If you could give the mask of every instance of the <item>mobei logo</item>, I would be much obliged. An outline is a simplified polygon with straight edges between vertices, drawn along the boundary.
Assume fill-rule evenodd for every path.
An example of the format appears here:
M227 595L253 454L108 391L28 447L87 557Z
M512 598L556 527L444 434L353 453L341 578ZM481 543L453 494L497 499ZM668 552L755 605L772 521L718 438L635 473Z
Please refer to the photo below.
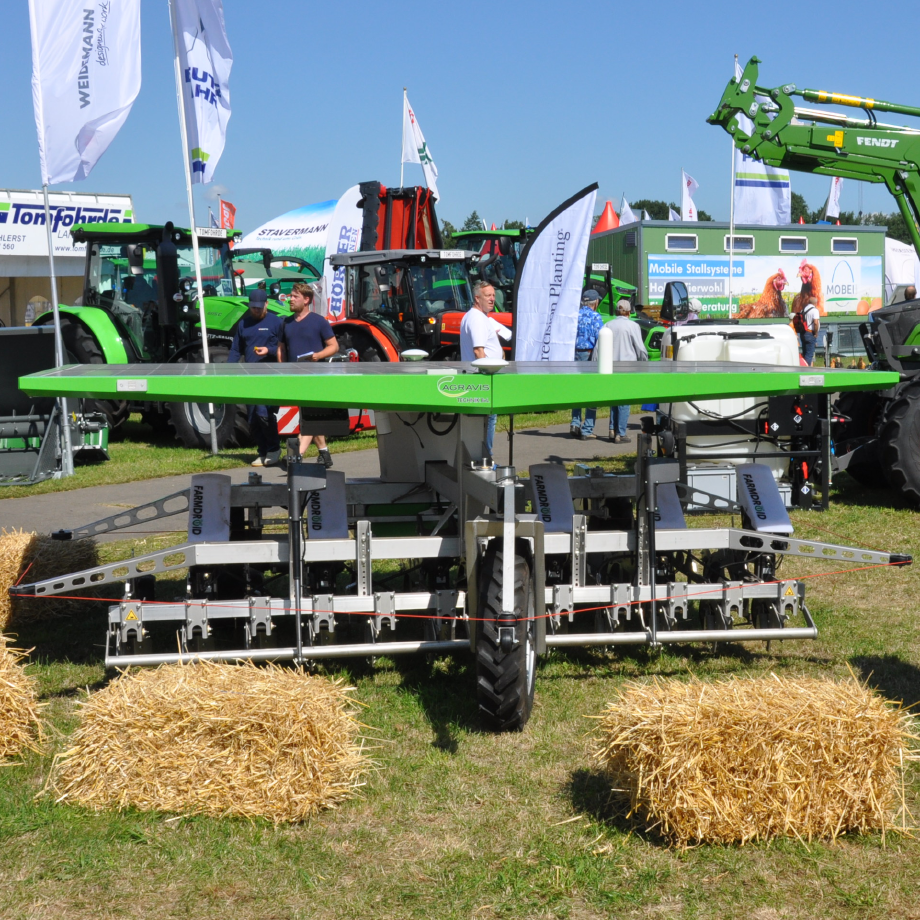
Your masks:
M439 379L437 385L438 392L444 396L457 399L459 403L481 403L485 404L489 403L490 384L485 382L465 382L454 376L447 376Z
M754 514L759 520L766 521L767 515L758 492L752 476L748 473L744 473L742 478L744 486L752 503Z
M193 535L200 536L203 530L204 504L204 487L200 485L195 485L193 489L192 502L191 531Z
M862 136L857 136L857 145L888 148L894 148L899 143L899 139L881 138Z
M548 493L544 477L540 475L535 474L533 478L534 484L534 492L537 502L537 512L541 520L546 524L550 523L552 518Z

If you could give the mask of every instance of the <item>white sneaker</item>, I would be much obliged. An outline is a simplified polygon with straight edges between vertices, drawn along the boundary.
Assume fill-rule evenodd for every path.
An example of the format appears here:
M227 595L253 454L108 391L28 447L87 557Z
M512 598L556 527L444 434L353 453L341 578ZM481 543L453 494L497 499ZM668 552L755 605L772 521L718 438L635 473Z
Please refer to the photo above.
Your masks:
M253 467L261 467L266 466L266 458L262 457L258 457L253 461L249 464Z

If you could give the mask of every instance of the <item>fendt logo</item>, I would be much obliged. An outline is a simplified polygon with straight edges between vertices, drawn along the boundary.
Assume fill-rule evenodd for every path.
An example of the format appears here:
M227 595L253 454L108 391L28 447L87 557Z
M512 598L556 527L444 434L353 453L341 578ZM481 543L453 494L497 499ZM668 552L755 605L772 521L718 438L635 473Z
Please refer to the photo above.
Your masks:
M444 396L454 398L461 403L470 403L485 404L489 403L490 384L486 382L465 382L454 376L446 376L438 379L437 388L439 393Z
M888 148L893 148L899 143L899 139L879 138L863 136L857 136L857 144L859 145Z

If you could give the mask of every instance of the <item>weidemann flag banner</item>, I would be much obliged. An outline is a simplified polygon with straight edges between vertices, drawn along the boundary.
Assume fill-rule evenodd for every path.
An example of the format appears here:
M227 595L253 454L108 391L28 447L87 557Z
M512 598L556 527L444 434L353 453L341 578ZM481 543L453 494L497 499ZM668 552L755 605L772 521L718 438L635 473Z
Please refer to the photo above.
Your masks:
M360 246L363 218L363 210L358 207L358 202L362 197L359 186L355 185L347 190L337 202L328 227L326 242L326 257L338 253L356 252ZM326 295L327 315L331 322L342 318L344 314L345 270L342 266L334 270L327 260L323 266L324 282L324 291Z
M574 361L574 350L587 250L598 187L595 183L576 194L546 217L524 249L514 285L514 357L516 361Z
M791 222L791 184L789 172L783 169L768 166L751 158L736 148L734 152L734 173L733 177L734 217L735 222L741 224L776 225ZM753 123L744 114L738 114L740 129L749 135L753 130ZM743 71L735 59L735 76L740 81Z
M43 185L85 179L126 120L141 85L140 0L89 0L79 3L68 0L29 0L33 66L32 85Z
M232 64L232 55L226 32L221 0L173 0L177 18L179 59L182 89L185 94L185 116L192 183L207 183L211 181L225 145L227 125L230 115L229 77Z
M306 260L322 273L326 251L327 233L338 201L333 199L293 210L270 221L246 235L239 244L239 248L271 248L276 256L294 256Z

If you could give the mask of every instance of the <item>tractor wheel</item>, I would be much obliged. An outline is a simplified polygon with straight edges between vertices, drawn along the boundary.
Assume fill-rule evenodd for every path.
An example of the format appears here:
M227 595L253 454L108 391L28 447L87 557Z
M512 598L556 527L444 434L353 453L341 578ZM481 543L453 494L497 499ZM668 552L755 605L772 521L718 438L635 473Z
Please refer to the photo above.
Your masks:
M209 450L211 445L207 403L170 403L169 408L170 423L175 431L176 437L185 447ZM218 449L237 446L244 442L248 434L245 407L233 404L214 404ZM225 363L229 352L225 346L217 346L210 348L211 363ZM200 363L203 359L202 352L192 352L178 359L177 363Z
M61 332L67 360L72 360L73 363L102 365L107 363L99 343L81 322L72 317L61 315ZM83 399L83 412L101 412L106 416L109 428L113 430L122 424L129 415L128 402L123 400L107 400Z
M356 335L351 331L346 330L336 334L340 354L353 350L358 356L358 360L364 362L381 362L389 360L386 355L382 355L379 349L369 334L362 334Z
M485 728L495 731L520 731L528 720L533 706L536 666L536 639L532 566L523 544L514 559L514 620L503 626L501 597L503 556L500 539L491 541L484 555L481 570L480 612L481 622L477 623L476 652L477 692L481 722Z
M908 500L915 504L920 504L920 382L912 382L903 388L890 405L880 436L880 448L882 465L891 487L902 492Z

